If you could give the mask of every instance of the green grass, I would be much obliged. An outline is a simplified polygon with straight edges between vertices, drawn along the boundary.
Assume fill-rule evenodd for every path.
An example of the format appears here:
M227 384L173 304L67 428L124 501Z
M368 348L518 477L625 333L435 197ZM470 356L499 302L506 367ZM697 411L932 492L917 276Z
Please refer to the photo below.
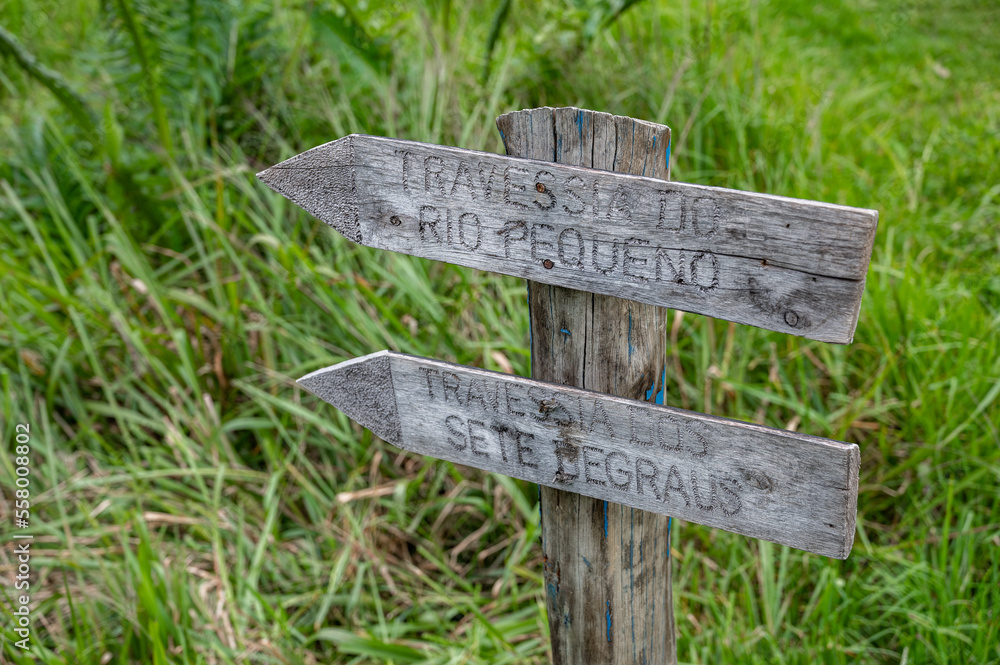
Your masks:
M689 315L672 317L667 403L855 442L863 449L858 533L852 556L844 563L686 523L675 528L675 596L680 660L701 663L1000 663L1000 75L1000 9L987 0L836 0L820 3L721 0L669 3L572 0L352 4L206 0L0 0L0 24L21 43L0 46L0 453L3 663L521 663L547 660L535 487L397 451L296 388L294 377L382 347L527 375L527 312L523 282L354 246L255 181L254 171L320 143L357 131L501 152L493 118L501 112L541 105L575 105L668 123L673 129L674 179L877 208L880 224L855 344L832 346ZM31 424L33 651L27 655L12 645L14 444L16 423Z

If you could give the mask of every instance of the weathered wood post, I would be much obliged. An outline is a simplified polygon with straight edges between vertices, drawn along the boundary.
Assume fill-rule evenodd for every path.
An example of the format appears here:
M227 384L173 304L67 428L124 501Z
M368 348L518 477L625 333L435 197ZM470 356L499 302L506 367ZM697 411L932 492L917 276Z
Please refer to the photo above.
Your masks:
M843 560L851 551L855 532L859 450L855 445L654 404L664 392L665 306L827 342L850 343L856 326L878 218L877 211L668 181L669 129L652 123L571 108L544 108L507 114L497 120L510 156L355 134L314 148L259 173L261 179L356 243L529 279L533 380L385 351L339 363L304 376L299 383L396 447L541 484L547 600L555 665L676 663L669 563L669 515Z
M554 665L677 663L671 586L669 517L543 485L540 490L545 586ZM625 299L528 281L531 335L531 378L639 400L663 401L667 309ZM503 114L496 120L508 155L668 180L670 128L626 117L574 108L540 108ZM580 233L567 230L558 236L557 246L545 248L564 259L568 256L597 268L633 259L626 250L614 246L601 252L585 246ZM569 439L565 444L573 457L587 455ZM564 214L571 216L573 208L568 205Z

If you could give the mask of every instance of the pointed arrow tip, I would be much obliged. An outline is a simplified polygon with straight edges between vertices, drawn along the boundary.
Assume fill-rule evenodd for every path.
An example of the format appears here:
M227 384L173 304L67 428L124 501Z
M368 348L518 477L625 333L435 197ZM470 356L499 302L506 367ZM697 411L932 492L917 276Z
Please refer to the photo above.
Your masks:
M301 153L256 174L257 178L276 191L334 228L351 241L361 243L362 239L353 164L353 134Z
M271 187L275 177L274 167L271 167L257 173L256 174L256 178L263 182Z
M384 351L350 360L311 373L299 379L297 383L321 399L336 407L346 415L367 428L384 440L399 447L402 438L394 388L392 382L389 351Z

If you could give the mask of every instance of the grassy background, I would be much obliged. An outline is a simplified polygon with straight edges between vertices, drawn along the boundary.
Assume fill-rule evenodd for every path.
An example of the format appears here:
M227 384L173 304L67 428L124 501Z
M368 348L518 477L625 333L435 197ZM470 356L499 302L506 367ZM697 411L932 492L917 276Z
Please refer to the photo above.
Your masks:
M292 379L324 365L384 348L527 374L527 317L523 282L353 246L254 180L254 171L320 143L357 131L501 152L493 118L501 112L541 105L574 105L663 122L673 127L673 179L877 208L880 224L855 344L833 346L690 315L672 315L667 402L685 407L856 442L863 451L855 552L843 563L687 523L674 529L675 599L682 663L1000 663L1000 103L1000 10L991 0L643 1L602 0L363 2L192 0L0 0L0 322L0 535L2 663L544 663L546 636L535 487L397 451L297 389ZM32 425L33 649L28 656L11 644L14 424Z

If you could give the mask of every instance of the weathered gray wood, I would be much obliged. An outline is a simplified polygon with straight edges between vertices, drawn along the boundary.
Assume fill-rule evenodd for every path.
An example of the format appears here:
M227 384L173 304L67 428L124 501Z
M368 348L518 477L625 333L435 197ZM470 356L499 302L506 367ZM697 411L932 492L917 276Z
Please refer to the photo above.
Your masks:
M319 370L299 379L299 383L390 443L410 451L653 512L667 513L687 520L843 560L853 546L859 453L856 445L504 374L391 352L383 351Z
M352 135L308 151L257 174L263 181L352 240L366 245L567 287L695 312L814 339L840 343L852 341L877 223L876 211L662 180L381 137ZM615 155L601 155L607 144L594 128L593 164L614 162ZM651 177L660 166L651 161L644 175Z
M540 504L544 573L553 665L573 665L584 662L606 665L677 664L671 581L670 517L556 488L540 486ZM652 305L529 281L532 378L635 399L653 400L664 395L666 310ZM573 108L540 108L505 114L496 120L509 155L666 179L668 169L669 128L639 120Z

